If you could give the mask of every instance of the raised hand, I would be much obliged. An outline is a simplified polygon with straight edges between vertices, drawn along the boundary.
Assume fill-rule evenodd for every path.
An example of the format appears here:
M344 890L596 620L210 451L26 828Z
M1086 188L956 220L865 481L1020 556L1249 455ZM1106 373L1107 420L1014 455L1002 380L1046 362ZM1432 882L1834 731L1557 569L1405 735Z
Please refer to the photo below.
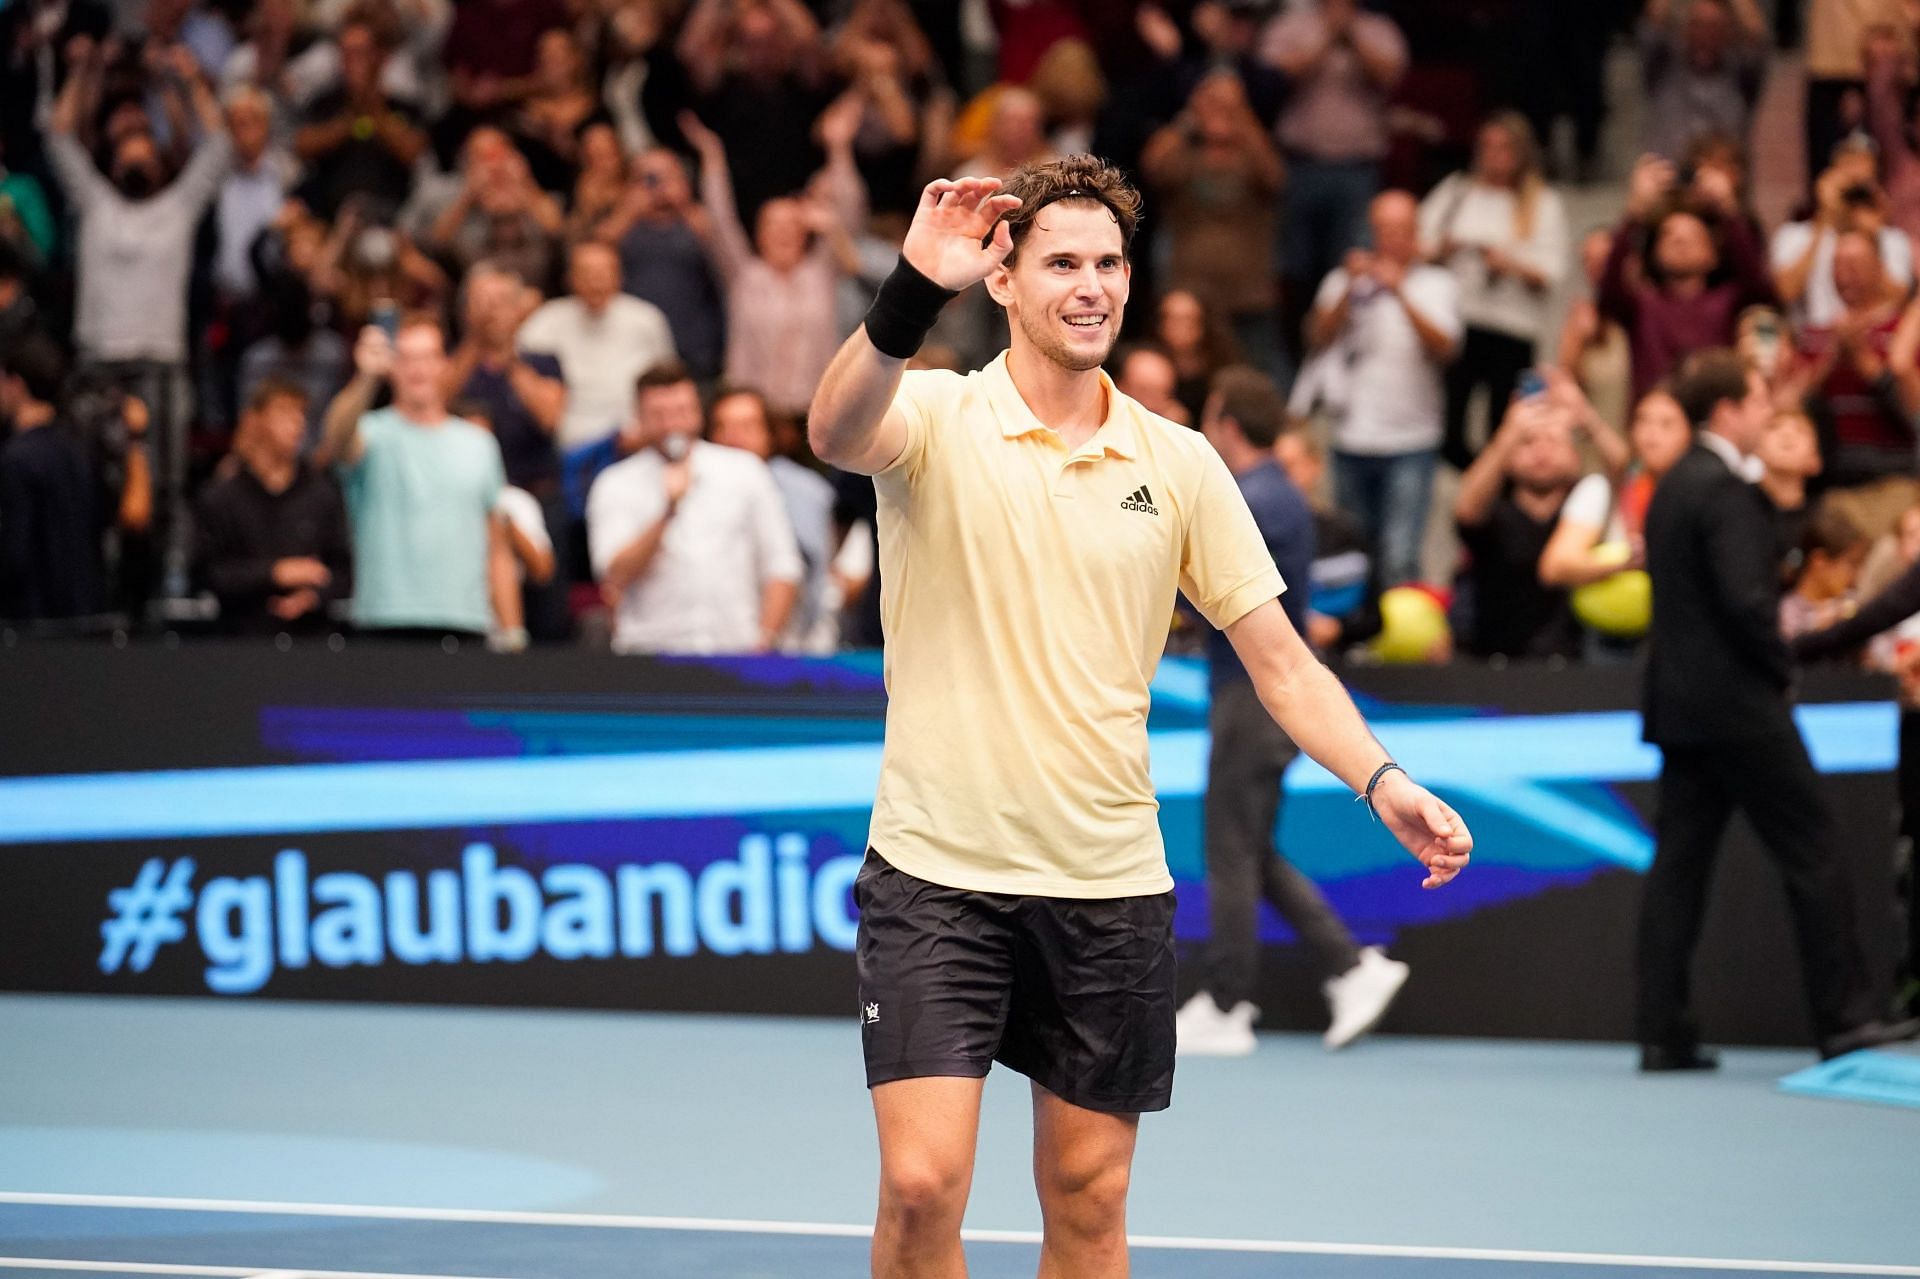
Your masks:
M675 119L685 140L704 160L714 156L724 158L725 152L724 144L718 135L710 129L690 110L681 110Z
M1464 822L1452 808L1400 772L1393 772L1383 779L1374 792L1373 808L1377 816L1401 844L1429 870L1422 888L1436 889L1452 881L1469 862L1474 841Z
M998 193L1001 183L997 178L968 178L956 180L936 180L925 188L902 246L902 257L920 273L947 290L960 291L983 279L1006 260L1012 249L1011 229L1001 218L1020 206L1018 197Z

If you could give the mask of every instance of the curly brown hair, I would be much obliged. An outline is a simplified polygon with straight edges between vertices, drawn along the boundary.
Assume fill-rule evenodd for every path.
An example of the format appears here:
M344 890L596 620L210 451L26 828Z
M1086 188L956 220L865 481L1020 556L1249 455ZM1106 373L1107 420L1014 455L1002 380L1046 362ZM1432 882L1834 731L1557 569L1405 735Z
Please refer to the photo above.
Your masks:
M1051 204L1062 202L1091 203L1102 206L1113 216L1121 231L1124 257L1130 252L1130 245L1140 217L1141 196L1121 171L1090 155L1076 155L1018 166L1002 183L1002 193L1021 198L1021 206L1004 216L1012 235L1013 248L1005 262L1012 267L1021 245L1040 211Z

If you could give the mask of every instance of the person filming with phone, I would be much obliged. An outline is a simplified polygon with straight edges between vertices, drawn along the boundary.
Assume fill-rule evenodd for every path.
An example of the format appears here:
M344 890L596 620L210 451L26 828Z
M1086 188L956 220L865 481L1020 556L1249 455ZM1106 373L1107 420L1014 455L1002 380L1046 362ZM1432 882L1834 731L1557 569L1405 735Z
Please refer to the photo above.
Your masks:
M1492 439L1463 476L1453 512L1469 561L1460 583L1471 618L1460 631L1463 650L1477 658L1577 657L1582 643L1565 590L1542 584L1537 567L1582 469L1575 432L1594 427L1581 413L1569 381L1557 381L1558 392L1531 370L1520 379L1520 389Z

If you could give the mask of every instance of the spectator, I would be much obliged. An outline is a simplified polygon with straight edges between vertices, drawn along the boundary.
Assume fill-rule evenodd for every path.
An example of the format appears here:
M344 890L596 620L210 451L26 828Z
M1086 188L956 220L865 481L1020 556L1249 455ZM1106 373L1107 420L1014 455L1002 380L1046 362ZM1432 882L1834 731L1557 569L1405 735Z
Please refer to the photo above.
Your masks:
M510 483L501 489L492 516L509 553L492 555L489 564L490 586L495 604L494 624L487 637L490 651L521 652L528 646L530 616L540 639L566 639L569 630L564 587L555 585L558 562L545 511L553 505ZM450 404L449 413L499 437L491 406L481 399L460 399Z
M307 423L303 454L320 442L325 406L351 376L350 352L339 334L314 322L314 301L304 281L294 276L276 282L266 298L268 332L246 350L239 361L236 401L244 405L270 379L291 383L301 389Z
M333 478L301 461L306 431L305 392L294 383L269 380L257 387L247 402L235 436L233 455L236 465L202 491L197 507L195 561L198 579L218 598L222 628L237 635L320 629L330 623L332 606L352 595L346 511Z
M582 127L579 137L579 173L573 184L566 224L566 238L570 245L590 238L596 228L616 211L627 189L628 165L613 124L598 118Z
M824 54L819 27L807 6L796 0L695 0L681 31L677 50L697 93L700 119L708 123L736 167L732 189L738 221L755 226L762 205L801 189L819 165L821 153L812 136L812 126L831 96L823 80Z
M1160 4L1143 4L1135 11L1136 26L1152 60L1138 84L1123 86L1112 110L1162 121L1177 115L1202 79L1223 68L1241 80L1247 100L1264 127L1271 129L1287 91L1286 79L1258 55L1267 7L1263 0L1203 0L1189 14L1192 41Z
M554 438L570 398L560 363L552 355L517 349L516 330L520 325L522 280L484 262L467 277L465 288L465 320L463 338L450 359L447 372L448 399L473 400L486 407L488 423L498 444L508 484L539 494L557 493L559 465Z
M1117 388L1149 411L1180 425L1192 427L1195 423L1189 409L1177 396L1179 380L1173 360L1163 347L1152 344L1137 344L1119 351L1115 360Z
M1389 191L1376 198L1370 208L1374 249L1354 251L1321 285L1308 330L1315 355L1313 371L1304 372L1295 396L1309 405L1318 401L1331 415L1339 505L1359 516L1382 555L1382 580L1392 586L1418 578L1420 554L1437 455L1443 436L1444 392L1442 370L1456 355L1462 333L1455 282L1445 270L1421 263L1417 254L1416 204L1405 192Z
M443 98L442 52L454 15L454 0L330 0L308 8L309 26L337 35L344 23L356 19L372 23L389 53L380 67L380 89L391 99L420 111ZM227 60L220 79L228 90L251 84L268 91L296 112L304 112L320 96L339 87L343 76L341 48L333 39L315 39L299 52L293 51L302 33L295 28L302 17L298 0L260 0L243 41Z
M666 316L653 304L620 292L620 266L617 254L609 245L588 241L572 249L569 276L570 295L544 303L525 323L517 336L521 350L554 357L566 384L567 410L559 425L558 442L562 451L572 451L613 434L632 403L632 389L641 372L677 357Z
M1863 53L1867 78L1866 97L1867 122L1873 141L1877 144L1888 200L1887 221L1911 240L1920 236L1920 149L1916 149L1915 123L1920 123L1920 110L1909 111L1908 101L1912 77L1908 45L1892 28L1883 28L1869 34Z
M1597 301L1613 241L1612 233L1598 228L1585 236L1580 247L1582 270L1591 294L1571 304L1560 337L1557 367L1572 375L1584 394L1608 424L1618 429L1626 426L1631 398L1631 355L1627 333L1620 323L1600 310Z
M104 604L98 482L90 452L60 415L58 404L63 374L59 353L48 341L36 340L18 347L0 361L0 441L0 618L37 621L87 617L101 612ZM130 461L145 468L138 438L130 442Z
M1831 153L1841 138L1864 125L1866 117L1863 78L1869 68L1862 50L1869 33L1879 30L1897 34L1893 40L1903 61L1913 53L1913 20L1904 0L1810 0L1807 13L1805 125L1809 169Z
M839 336L834 306L838 278L860 270L848 230L861 221L864 200L850 147L859 122L860 101L850 95L841 98L821 121L830 160L819 181L804 195L766 201L760 208L752 242L735 216L728 157L720 138L687 113L680 128L701 155L703 201L709 225L707 247L727 291L728 340L725 367L728 382L761 390L773 411L798 417L805 416L816 387L836 349Z
M1387 99L1406 69L1409 54L1401 30L1386 16L1361 10L1357 0L1317 0L1294 7L1275 19L1262 37L1261 56L1293 84L1277 120L1276 136L1287 163L1289 177L1284 204L1279 251L1293 316L1301 315L1315 282L1328 275L1347 251L1361 244L1372 200L1380 187L1380 165L1389 147ZM1288 338L1299 330L1289 323Z
M169 184L151 132L129 132L113 145L104 176L75 137L81 103L101 73L100 54L81 42L75 70L62 90L49 122L48 156L78 217L77 263L79 276L74 335L83 358L92 361L150 361L178 368L186 359L187 285L198 223L227 170L231 154L219 105L200 76L192 55L182 47L171 51L168 72L186 82L203 131L186 169Z
M1647 111L1646 150L1676 163L1684 159L1697 137L1714 132L1745 140L1765 76L1769 51L1766 23L1753 0L1690 0L1678 14L1672 0L1650 0L1641 20L1638 38Z
M767 651L776 645L794 610L804 569L772 475L758 458L700 440L701 410L697 389L684 367L670 364L652 369L638 381L636 416L645 447L602 473L588 495L587 524L593 564L608 602L617 609L614 650L624 653L738 653Z
M1728 345L1734 340L1737 315L1748 304L1770 302L1772 292L1758 248L1738 210L1736 195L1724 175L1717 175L1712 188L1714 206L1702 212L1670 205L1675 175L1672 164L1649 155L1636 166L1630 185L1626 220L1616 233L1601 286L1600 310L1625 328L1631 345L1634 394L1640 396L1664 379L1687 353L1707 347ZM1719 243L1705 216L1717 219Z
M323 244L310 275L313 292L332 306L334 323L350 329L373 321L377 309L393 305L404 311L441 311L450 291L448 276L434 260L418 249L407 234L364 217L358 197L350 197Z
M1572 657L1580 653L1580 638L1566 591L1542 582L1540 563L1581 471L1580 457L1574 443L1572 415L1546 395L1515 400L1487 448L1463 476L1453 512L1468 559L1464 579L1471 619L1463 647L1472 656L1513 658Z
M1200 80L1181 115L1151 136L1141 160L1142 171L1167 202L1162 216L1170 239L1169 281L1195 298L1198 305L1228 319L1246 357L1278 381L1285 373L1281 339L1276 325L1273 259L1274 209L1284 170L1268 133L1249 105L1241 80L1230 70L1219 70Z
M943 81L930 44L904 0L860 0L831 39L829 55L834 71L863 98L862 122L854 140L855 158L876 213L910 214L918 199L921 175L945 171L944 147L954 111L952 94Z
M569 192L579 171L580 132L601 109L579 44L572 32L564 27L545 30L537 40L533 87L515 118L515 133L537 183L548 192L558 194Z
M305 123L293 140L294 151L309 171L302 188L303 200L324 219L331 221L353 195L376 222L389 222L405 201L413 181L413 167L427 147L413 107L389 96L382 87L382 68L389 54L382 34L372 22L356 19L344 23L337 37L341 74L341 85L316 97L304 114Z
M716 444L749 452L766 463L781 497L805 571L798 601L778 645L787 652L830 653L838 646L837 614L843 602L832 571L837 548L832 523L836 499L832 484L818 472L776 452L773 428L764 397L752 390L729 390L718 396L710 407L708 438Z
M1848 232L1837 238L1834 250L1834 282L1842 310L1829 326L1803 329L1798 342L1799 367L1793 380L1806 388L1806 407L1826 439L1827 482L1836 485L1857 484L1915 469L1914 434L1909 412L1920 407L1920 375L1907 364L1892 363L1904 290L1896 290L1887 279L1876 239L1863 232Z
M1853 589L1871 543L1850 520L1830 502L1823 502L1808 521L1801 540L1799 568L1790 590L1782 598L1779 609L1781 636L1790 641L1833 625L1849 616L1855 605Z
M1659 480L1692 446L1692 429L1681 407L1666 388L1655 388L1636 404L1629 432L1631 463L1617 480L1606 471L1588 474L1573 487L1537 566L1541 583L1548 587L1569 590L1604 579L1625 568L1644 567L1644 520Z
M606 25L599 52L602 65L601 103L616 131L622 153L636 157L660 144L652 120L660 103L685 100L687 92L682 71L670 47L662 48L663 25L667 17L655 0L627 0L616 7Z
M1325 447L1308 424L1296 422L1282 432L1275 444L1275 456L1296 488L1306 497L1313 511L1315 555L1311 569L1310 607L1305 633L1312 645L1323 653L1336 654L1372 638L1380 632L1378 557L1359 519L1324 499L1327 459Z
M475 121L496 121L501 113L529 97L537 88L536 61L540 39L546 32L565 27L571 18L564 0L466 0L457 6L445 48L445 61L451 76L455 111L450 115L455 130L462 132Z
M1236 362L1241 354L1221 315L1206 306L1194 292L1177 288L1164 292L1155 311L1154 340L1172 361L1177 377L1174 395L1189 413L1189 422L1200 421L1212 379L1219 371Z
M614 246L620 259L623 290L658 307L668 320L676 350L698 380L709 381L718 376L723 360L726 327L723 301L704 245L708 231L707 212L695 201L684 161L673 151L655 147L634 160L632 178L615 212L595 229L595 239Z
M1775 290L1797 327L1833 327L1844 309L1835 284L1835 246L1840 235L1857 231L1873 240L1889 284L1904 295L1914 281L1913 246L1904 232L1886 223L1886 196L1877 183L1874 152L1850 147L1844 148L1815 184L1816 204L1812 218L1781 225L1771 240L1770 254Z
M32 276L23 254L8 243L0 242L0 361L35 337L51 339L45 330L37 303L30 289Z
M343 475L355 551L353 619L358 628L392 638L460 639L486 636L497 614L514 606L498 596L494 560L509 553L493 512L505 479L500 449L491 433L447 413L448 360L439 322L417 314L402 321L393 341L378 327L363 328L354 351L356 376L329 405L319 463L337 466ZM390 379L393 406L370 412L375 393Z
M244 87L227 95L226 123L233 150L233 167L219 188L214 211L217 248L213 279L226 299L233 303L257 294L260 285L251 263L254 241L280 216L297 171L292 157L271 145L272 100L260 90Z
M1774 412L1759 440L1754 454L1763 467L1759 486L1772 505L1777 555L1783 584L1797 576L1804 535L1810 515L1809 485L1823 470L1823 459L1816 425L1802 412L1796 409Z
M564 217L557 202L534 182L526 160L500 130L487 128L475 131L465 144L462 187L449 204L434 218L424 240L429 247L449 259L462 274L482 260L490 261L544 290L552 279L556 253L555 240L564 230ZM483 0L483 8L500 0Z
M994 86L981 96L987 99L985 130L977 146L961 149L965 158L949 173L952 178L995 176L1003 177L1023 164L1042 161L1055 154L1048 141L1045 128L1045 107L1038 95L1023 87L1003 84Z
M1480 128L1472 170L1445 178L1420 206L1422 251L1454 275L1465 334L1460 356L1448 369L1444 460L1464 471L1478 452L1466 438L1472 397L1484 389L1489 421L1497 421L1504 413L1520 373L1534 363L1536 346L1545 337L1551 296L1560 283L1569 249L1566 214L1558 193L1545 184L1535 138L1523 116L1503 112Z
M32 173L12 171L5 162L4 140L0 138L0 245L6 245L37 263L44 263L50 260L57 244L57 226L40 182Z
M1091 46L1079 38L1067 38L1052 43L1025 84L1041 102L1046 123L1049 148L1058 155L1083 154L1093 151L1096 123L1109 95L1106 80Z

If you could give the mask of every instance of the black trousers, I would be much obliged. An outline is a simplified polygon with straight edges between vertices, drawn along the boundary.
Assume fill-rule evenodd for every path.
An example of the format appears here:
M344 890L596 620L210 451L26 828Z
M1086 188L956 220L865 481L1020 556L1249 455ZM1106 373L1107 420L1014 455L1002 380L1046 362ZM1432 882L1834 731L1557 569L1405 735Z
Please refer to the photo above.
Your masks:
M1691 965L1706 909L1711 878L1728 821L1736 808L1744 812L1782 878L1792 918L1816 1040L1822 1041L1871 1020L1848 877L1837 848L1833 822L1802 739L1796 732L1755 739L1665 749L1656 814L1657 850L1645 883L1638 937L1639 986L1636 1025L1640 1042L1685 1048L1698 1043L1699 1030L1690 1005Z
M1283 858L1273 841L1282 799L1282 774L1300 751L1272 719L1249 682L1238 681L1214 690L1210 713L1211 746L1207 788L1203 808L1210 924L1205 987L1224 1011L1251 995L1258 954L1258 905L1264 896L1310 948L1324 976L1338 976L1359 964L1359 951L1348 929L1311 880Z
M1904 839L1905 864L1900 868L1904 884L1904 907L1906 919L1906 952L1897 976L1902 982L1920 980L1920 711L1904 710L1900 716L1898 765L1897 772L1899 800L1901 805L1900 832Z
M1534 364L1534 344L1499 332L1468 327L1459 357L1446 369L1445 435L1442 450L1443 459L1462 472L1471 464L1480 449L1467 440L1469 408L1475 390L1484 386L1488 393L1488 438L1501 423L1521 373Z

